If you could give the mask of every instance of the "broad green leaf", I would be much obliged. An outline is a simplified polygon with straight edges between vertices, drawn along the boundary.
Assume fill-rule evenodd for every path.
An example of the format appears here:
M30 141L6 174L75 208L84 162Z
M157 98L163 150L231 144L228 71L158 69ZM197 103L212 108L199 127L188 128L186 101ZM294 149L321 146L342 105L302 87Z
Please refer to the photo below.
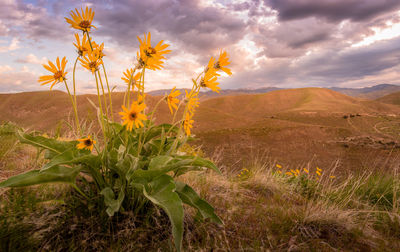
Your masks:
M45 171L35 170L29 171L25 173L14 176L0 183L0 188L5 187L16 187L29 186L39 184L57 182L74 183L76 177L82 169L81 165L73 168L70 168L62 166L55 166Z
M218 224L223 224L222 220L215 214L214 209L214 208L199 196L191 187L184 183L179 181L175 181L176 187L176 191L184 203L189 205L197 209L204 220L208 218L212 221Z
M172 226L172 231L176 248L178 252L181 251L182 246L183 232L183 224L184 212L183 208L182 201L179 196L175 191L175 184L173 178L167 175L163 175L156 178L152 181L147 184L140 184L143 190L143 193L150 201L159 206L166 212L171 222Z
M190 165L191 166L203 167L211 169L215 171L220 174L221 174L220 170L218 169L212 161L196 156L178 156L177 159L186 160L191 160Z
M170 131L171 132L176 133L178 130L178 128L169 124L163 124L156 126L152 127L146 132L145 141L146 142L156 137L161 136L163 131L166 132Z
M68 149L74 148L77 143L76 141L61 141L54 139L48 138L41 136L36 136L29 134L24 133L21 131L19 131L15 133L21 143L24 143L48 150L46 153L46 158L50 159L51 158L55 155L59 154L67 150Z
M85 164L92 167L99 167L100 163L100 158L101 157L90 154L85 155L81 151L74 148L66 151L53 157L48 163L43 166L41 170L43 171L55 166L63 164Z
M124 158L119 160L115 166L119 174L124 177L129 181L130 181L134 171L138 168L139 160L140 159L130 154L126 154Z
M157 156L153 158L152 158L149 164L148 170L158 170L162 169L162 168L167 166L169 162L174 158L170 156Z
M113 191L110 187L106 187L99 193L102 194L104 197L104 201L107 207L106 211L109 216L113 216L115 212L118 212L124 199L125 195L123 188L120 191L117 199L115 199L115 195Z

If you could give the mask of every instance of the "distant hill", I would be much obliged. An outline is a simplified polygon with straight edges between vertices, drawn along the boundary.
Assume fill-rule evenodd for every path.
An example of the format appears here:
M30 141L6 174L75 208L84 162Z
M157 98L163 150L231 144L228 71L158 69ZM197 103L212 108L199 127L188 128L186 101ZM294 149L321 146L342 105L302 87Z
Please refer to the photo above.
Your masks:
M374 86L362 88L348 88L330 87L329 89L345 94L350 96L363 98L370 99L376 99L395 92L399 92L400 90L400 86L391 84L380 84Z
M400 92L397 92L381 97L375 100L384 103L391 104L400 105Z
M280 90L283 88L271 87L262 87L264 88L252 89L223 89L218 93L211 91L209 91L201 92L201 97L204 98L216 97L228 95L252 94L258 94L270 92L271 91ZM159 96L163 95L168 94L170 93L171 89L162 89L160 90L156 90L148 92L149 95L155 96ZM189 89L177 89L180 90L182 94L185 94L185 90L189 91Z
M261 118L275 113L307 111L320 111L332 113L362 113L385 112L389 113L398 110L388 105L373 101L367 101L348 96L332 90L323 88L301 88L297 89L287 89L274 91L263 94L246 95L226 96L207 100L203 102L204 106L215 108L215 109L236 115L242 115L248 117L256 117Z
M314 112L327 115L335 114L357 113L380 114L400 114L397 106L376 101L363 100L342 94L329 89L319 88L301 88L299 89L291 89L279 90L256 94L247 94L223 95L219 97L210 97L202 101L200 107L196 112L194 120L198 122L197 129L202 130L232 127L240 127L281 113L305 113ZM24 127L28 127L43 130L54 130L58 122L62 120L73 121L73 115L67 94L60 91L47 91L43 92L29 92L13 94L0 94L0 121L13 121ZM92 121L96 119L96 113L94 107L88 102L88 98L97 105L97 95L80 95L77 97L81 121ZM155 115L158 122L168 122L172 119L166 103L162 102ZM118 122L120 118L119 113L123 99L123 93L113 93L114 117ZM148 95L147 103L149 110L154 106L161 97Z
M329 89L349 96L368 99L372 99L373 100L395 92L400 92L400 86L391 84L381 84L373 86L362 88L350 88L330 87L326 89ZM219 94L212 91L201 92L201 98L208 98L233 95L252 94L260 94L267 93L272 91L283 90L287 88L269 87L262 87L264 88L250 89L222 89ZM172 90L168 89L162 89L148 92L149 95L155 96L159 96L167 94ZM186 89L179 89L184 95Z

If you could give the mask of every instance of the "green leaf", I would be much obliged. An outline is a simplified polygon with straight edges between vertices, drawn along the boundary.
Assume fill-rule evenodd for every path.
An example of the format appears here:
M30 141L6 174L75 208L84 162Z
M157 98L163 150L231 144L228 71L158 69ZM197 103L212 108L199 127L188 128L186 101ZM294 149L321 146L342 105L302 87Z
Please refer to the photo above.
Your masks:
M114 215L115 212L118 212L124 199L125 195L123 188L120 191L117 199L115 199L115 196L113 191L110 187L106 187L99 193L102 194L104 197L104 201L107 207L106 211L107 213L110 217Z
M41 170L43 171L51 168L58 165L64 164L85 164L92 167L99 167L100 165L100 158L101 157L90 154L85 155L79 150L74 148L66 151L53 157L48 163L43 166Z
M153 158L152 158L149 164L148 170L158 170L162 169L162 168L167 166L167 164L174 158L170 156L159 155L161 156L157 156Z
M21 143L24 143L48 150L45 154L46 158L49 159L53 157L53 156L61 153L76 146L77 141L61 141L54 139L48 138L41 136L35 136L31 134L27 134L22 132L23 131L17 131L16 134Z
M220 174L221 174L220 170L218 169L212 161L196 156L178 156L177 159L186 160L190 160L190 166L205 167L213 170Z
M174 239L175 246L178 252L181 251L182 246L183 232L183 224L184 212L181 198L179 196L175 191L175 184L173 178L167 175L163 175L156 178L152 181L147 184L139 184L143 189L143 193L145 196L147 198L156 205L160 206L167 214L171 222L172 226L172 231Z
M62 166L55 166L51 168L44 171L36 170L29 171L25 173L14 176L0 183L0 188L7 187L16 187L29 186L39 184L57 182L70 183L74 183L76 177L82 169L81 165L73 168L70 168Z
M169 124L163 124L156 126L152 127L147 131L146 132L145 139L145 143L154 138L162 135L162 132L167 132L169 131L175 133L178 131L178 128Z
M218 224L223 224L222 220L215 214L214 209L214 208L199 196L191 187L184 183L179 181L175 181L176 187L176 191L184 203L189 205L197 209L204 220L208 218L212 221Z

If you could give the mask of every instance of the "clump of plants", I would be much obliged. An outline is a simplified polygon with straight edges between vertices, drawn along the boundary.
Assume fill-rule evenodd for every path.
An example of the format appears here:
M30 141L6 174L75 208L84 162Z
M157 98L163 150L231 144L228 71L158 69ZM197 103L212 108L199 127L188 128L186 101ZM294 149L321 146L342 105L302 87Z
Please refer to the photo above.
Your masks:
M198 94L201 88L209 88L213 91L219 92L217 79L221 71L231 75L227 53L221 51L218 59L211 57L205 69L194 78L191 90L180 100L181 92L173 88L170 94L160 99L151 112L147 112L145 92L145 73L149 70L162 70L166 54L170 53L169 46L162 41L153 46L150 32L142 38L138 38L140 44L136 62L124 72L122 80L127 84L121 113L122 124L114 119L111 92L104 63L104 43L96 43L91 36L91 29L96 28L93 24L94 12L90 7L85 9L72 11L66 20L72 28L82 32L75 34L75 45L78 54L73 67L72 78L72 93L67 82L66 59L57 57L55 63L50 61L43 67L51 73L39 78L41 85L51 84L50 89L59 82L65 85L74 111L76 132L81 137L75 140L61 140L19 130L15 133L21 142L34 146L44 153L44 158L48 160L42 168L14 176L0 183L0 187L19 187L58 182L70 184L81 196L90 202L93 196L104 199L104 209L98 209L112 216L121 211L146 212L146 207L151 203L163 209L168 216L171 223L175 246L179 252L182 248L184 210L183 203L198 210L198 217L222 224L222 220L215 214L213 207L204 200L188 185L180 181L178 177L188 172L209 169L220 172L213 162L198 155L189 155L179 150L184 148L190 136L194 121L193 116L199 104ZM97 111L101 132L98 136L95 132L84 132L79 122L75 74L78 62L93 75L96 86L98 100ZM173 121L168 124L155 125L153 118L156 109L163 102L167 102ZM79 176L80 181L90 184L91 192L87 194L76 182ZM183 117L177 119L178 109L183 109Z

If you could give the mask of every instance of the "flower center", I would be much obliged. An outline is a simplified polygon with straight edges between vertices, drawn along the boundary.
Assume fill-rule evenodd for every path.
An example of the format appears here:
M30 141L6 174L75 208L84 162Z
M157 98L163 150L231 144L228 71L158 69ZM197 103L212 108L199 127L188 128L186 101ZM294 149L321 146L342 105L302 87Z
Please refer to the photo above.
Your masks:
M92 144L92 140L90 139L86 139L84 142L85 145L87 146L91 146Z
M205 83L204 78L201 78L200 85L202 87L207 87L207 85Z
M58 80L63 77L63 72L61 71L57 71L56 74L55 72L53 76L55 80Z
M135 120L137 117L137 113L133 112L132 111L129 115L129 119L131 120Z
M221 65L220 67L220 63L218 60L214 65L215 70L216 69L220 69Z
M90 28L91 23L87 20L84 20L79 23L79 27L84 28L85 29Z
M156 54L156 50L154 48L150 47L149 48L144 50L144 51L146 55L146 56L151 57L152 57L152 55Z
M89 64L89 68L94 69L98 70L97 69L97 65L96 61L91 62Z

